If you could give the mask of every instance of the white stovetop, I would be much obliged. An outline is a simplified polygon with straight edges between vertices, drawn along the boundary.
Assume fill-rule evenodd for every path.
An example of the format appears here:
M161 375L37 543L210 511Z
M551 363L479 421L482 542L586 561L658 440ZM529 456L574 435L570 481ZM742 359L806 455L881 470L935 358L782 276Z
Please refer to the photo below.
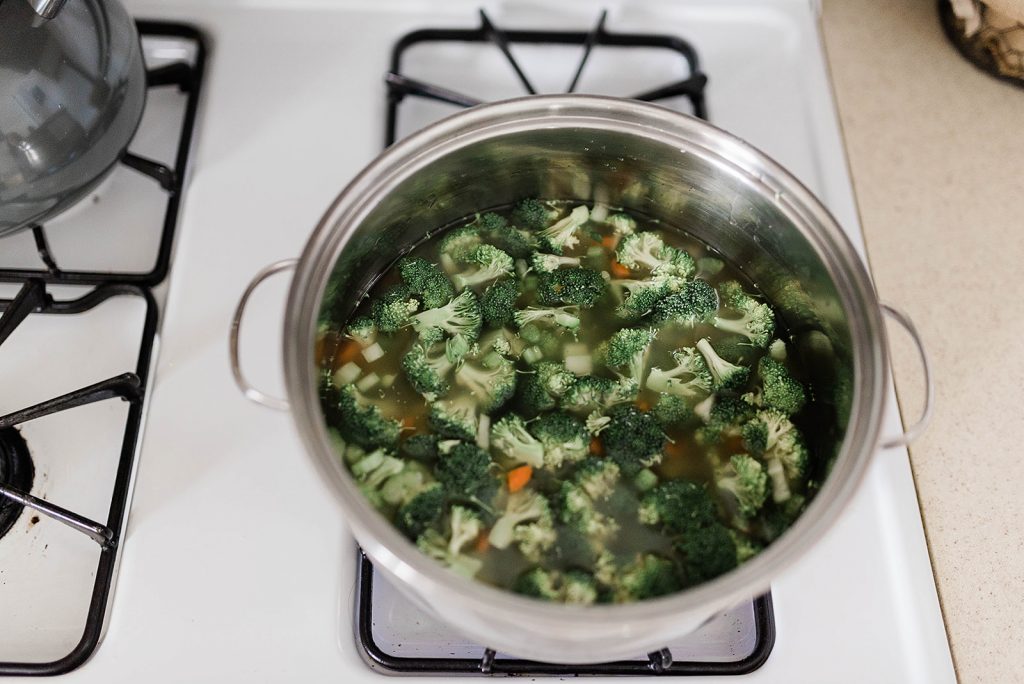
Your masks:
M190 185L186 192L163 324L160 354L120 572L105 639L90 662L64 678L72 682L291 681L351 682L376 679L359 657L351 630L355 564L351 539L330 493L307 460L289 416L262 409L243 400L231 381L226 346L231 311L250 276L270 261L296 255L328 202L381 147L384 100L383 76L394 39L408 30L433 25L474 25L479 4L500 24L551 22L570 27L588 26L601 6L609 8L608 29L675 32L694 41L712 80L709 101L713 121L769 151L820 194L859 245L861 238L812 13L802 1L686 3L666 0L561 1L549 16L540 3L451 0L443 5L417 0L354 2L263 0L133 0L127 3L136 16L190 21L205 30L211 46ZM746 679L759 681L953 681L953 674L905 450L880 453L858 497L832 535L773 585L778 641L766 665ZM244 362L258 384L280 387L280 327L285 277L259 291L244 330ZM887 430L900 428L893 408Z

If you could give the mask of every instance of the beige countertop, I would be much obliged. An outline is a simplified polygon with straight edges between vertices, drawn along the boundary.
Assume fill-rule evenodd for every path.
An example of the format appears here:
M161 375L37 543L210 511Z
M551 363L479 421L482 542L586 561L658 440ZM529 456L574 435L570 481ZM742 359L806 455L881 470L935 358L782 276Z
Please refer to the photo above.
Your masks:
M823 15L824 36L870 261L881 298L904 307L916 321L927 343L935 371L937 401L934 419L926 435L911 447L911 459L938 589L957 672L962 681L1024 681L1024 543L1020 527L1024 516L1024 353L1024 173L1024 90L992 79L963 60L941 32L935 3L929 0L826 0ZM905 419L916 415L922 385L914 351L900 333L892 328L897 387Z

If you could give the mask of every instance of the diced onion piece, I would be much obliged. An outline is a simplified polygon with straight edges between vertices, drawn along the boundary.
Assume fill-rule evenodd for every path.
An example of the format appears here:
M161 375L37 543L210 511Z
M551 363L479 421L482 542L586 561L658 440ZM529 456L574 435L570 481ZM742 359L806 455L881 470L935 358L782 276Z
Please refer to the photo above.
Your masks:
M393 384L397 378L397 374L392 373L390 374L386 374L382 376L380 381L381 387L385 388L389 388Z
M589 347L586 343L574 342L568 342L563 347L564 357L567 358L570 356L577 356L589 354Z
M477 444L481 449L485 450L489 449L489 442L490 426L491 422L490 417L486 414L481 414L479 419L476 440Z
M592 357L588 354L582 355L569 355L565 356L564 363L567 370L572 373L581 376L590 374L593 368Z
M356 380L362 374L362 369L355 363L350 361L336 370L333 376L334 383L339 386L350 384Z
M376 372L371 372L357 382L356 386L358 390L365 393L377 385L380 381L380 377Z
M596 222L603 223L607 218L609 211L607 206L599 202L595 202L594 206L590 214L590 219Z
M776 339L769 345L769 353L772 359L779 362L785 361L787 354L785 343L780 339Z
M538 346L534 345L523 350L522 355L523 360L530 364L536 363L542 360L544 356L542 351Z
M381 346L376 342L373 343L362 350L362 354L366 361L371 363L376 361L383 357L385 353Z
M587 253L587 257L591 259L601 259L605 257L606 253L603 247L595 245L588 248Z

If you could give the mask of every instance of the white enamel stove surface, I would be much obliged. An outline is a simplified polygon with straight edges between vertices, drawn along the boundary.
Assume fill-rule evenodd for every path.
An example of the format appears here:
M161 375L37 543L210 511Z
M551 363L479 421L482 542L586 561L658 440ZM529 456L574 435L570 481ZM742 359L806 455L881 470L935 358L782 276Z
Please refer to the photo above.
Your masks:
M246 403L232 384L226 350L229 317L250 275L268 262L297 254L326 205L382 146L384 77L393 41L407 31L428 26L475 26L478 2L270 0L228 2L132 0L128 7L138 16L190 21L204 29L212 41L191 184L187 191L162 332L162 344L121 571L106 638L91 661L65 678L77 682L283 681L352 682L379 678L360 660L351 627L355 572L353 545L328 489L318 480L288 417ZM746 679L761 682L952 682L953 674L905 450L881 452L847 515L822 544L773 585L778 640L767 664ZM692 3L669 0L608 0L608 29L677 33L695 44L709 78L710 119L756 144L792 170L823 198L859 246L862 241L811 5L801 1ZM244 331L243 359L255 381L269 388L280 387L279 339L285 278L268 284L253 301ZM589 28L601 6L580 0L556 3L482 2L498 25ZM892 402L885 429L899 431L899 419ZM562 67L567 82L574 63L570 58Z

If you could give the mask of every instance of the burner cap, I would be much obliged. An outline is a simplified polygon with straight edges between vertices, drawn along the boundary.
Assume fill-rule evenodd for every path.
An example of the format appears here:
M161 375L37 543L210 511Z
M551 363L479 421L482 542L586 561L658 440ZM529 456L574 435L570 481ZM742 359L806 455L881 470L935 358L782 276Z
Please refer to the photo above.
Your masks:
M27 444L18 431L13 428L0 429L0 483L24 492L30 492L34 477L34 468ZM0 496L0 538L8 532L22 512L23 506Z

